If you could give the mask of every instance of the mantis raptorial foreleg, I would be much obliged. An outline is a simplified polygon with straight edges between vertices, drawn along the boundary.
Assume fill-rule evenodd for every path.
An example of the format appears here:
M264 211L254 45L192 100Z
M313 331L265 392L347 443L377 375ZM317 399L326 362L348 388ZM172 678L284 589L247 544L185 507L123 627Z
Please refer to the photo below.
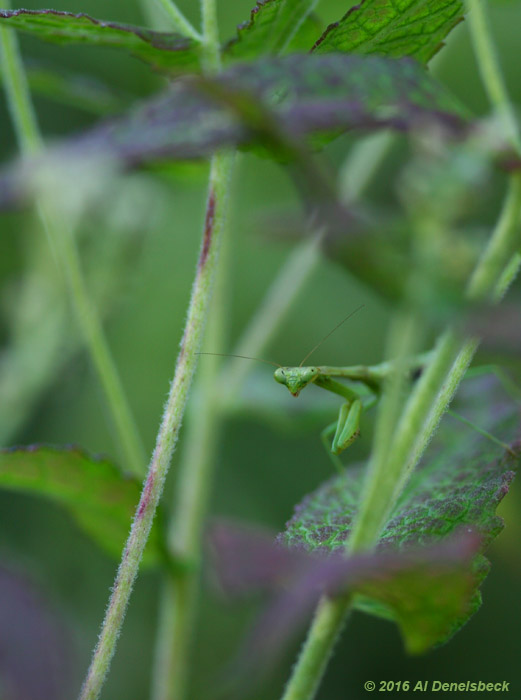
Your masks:
M338 458L339 454L355 441L360 432L360 420L363 409L376 401L382 387L383 382L391 373L398 370L391 362L375 366L334 367L326 366L298 367L279 367L275 372L274 377L277 382L285 385L293 396L298 396L301 390L310 383L341 396L346 400L341 406L337 420L325 429L322 433L322 439L337 469L342 470L342 464ZM332 377L339 377L364 384L373 393L373 400L363 405L360 394ZM412 372L423 367L427 356L414 357L407 365L407 370ZM333 438L330 446L328 440L332 434Z
M335 467L339 472L343 472L343 466L338 456L345 449L356 440L360 433L360 419L362 412L362 401L358 398L352 401L344 403L340 408L337 421L333 422L322 431L321 435L322 441L333 462ZM333 438L331 445L329 443L329 439L332 434Z

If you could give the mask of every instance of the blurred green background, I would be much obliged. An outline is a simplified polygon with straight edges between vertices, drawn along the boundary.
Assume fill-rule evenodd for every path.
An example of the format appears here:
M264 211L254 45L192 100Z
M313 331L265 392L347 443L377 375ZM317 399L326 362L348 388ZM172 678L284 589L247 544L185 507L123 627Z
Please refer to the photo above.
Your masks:
M115 282L102 293L109 339L147 447L151 452L180 341L200 238L206 191L206 165L158 175L139 173L116 185L107 198L100 197L81 227L81 248L91 255L93 283L106 284L96 266L97 245L102 255L109 240L117 239ZM518 600L521 581L519 487L515 487L502 509L508 525L490 553L494 567L483 588L484 606L450 644L418 659L405 656L397 630L389 624L357 613L352 617L318 696L322 700L366 697L364 680L511 681L510 697L521 697L520 649L521 607ZM74 660L68 695L74 698L95 642L117 565L85 538L61 510L35 498L0 491L0 556L3 565L28 577L62 621L72 641ZM321 427L285 432L250 417L227 420L218 451L212 513L246 520L280 531L298 501L330 474L331 467L318 437ZM230 273L226 300L227 346L230 352L291 248L292 243L270 234L271 217L299 211L298 199L288 175L279 166L251 155L241 155L235 176L231 209ZM330 364L374 363L382 359L388 307L333 262L322 260L265 357L284 364L298 363L308 350L351 310L363 303L364 308L317 352L315 361ZM76 335L74 318L68 317L63 345L63 361L8 444L75 443L119 459L102 393L86 356L68 345ZM157 612L159 576L145 572L137 583L104 698L141 700L147 697ZM58 48L21 36L24 57L50 67L93 76L126 98L137 99L160 89L163 80L137 60L106 49ZM193 698L210 698L214 678L236 648L256 608L249 605L226 605L205 585L194 650ZM12 317L19 309L24 270L30 251L46 257L44 237L32 213L2 215L0 245L1 302L0 337L5 349L12 333ZM487 108L464 22L452 33L447 47L434 64L437 76L477 114L486 114ZM519 61L521 2L493 2L490 9L493 27L511 96L516 104L521 104ZM92 125L96 117L37 95L35 101L43 132L51 139ZM137 1L63 0L54 9L88 13L96 17L140 24L143 20ZM378 203L396 201L395 173L404 158L404 145L399 143L369 191ZM253 0L219 0L222 38L232 37L235 25L248 18ZM257 700L278 697L296 651L298 640L267 684L251 691ZM3 97L0 101L0 146L3 162L17 155L14 137ZM503 184L500 175L493 184L482 223L485 227L495 220ZM322 0L318 11L325 23L336 20L349 8L349 2ZM331 159L340 166L353 139L344 137L328 149ZM262 366L255 373L264 379L275 402L282 389L272 381L270 369ZM351 459L363 458L368 448L367 435L349 450ZM180 0L178 5L197 24L199 3ZM35 342L32 359L38 364L40 349ZM40 8L38 1L30 0L23 7ZM50 256L43 267L54 275Z

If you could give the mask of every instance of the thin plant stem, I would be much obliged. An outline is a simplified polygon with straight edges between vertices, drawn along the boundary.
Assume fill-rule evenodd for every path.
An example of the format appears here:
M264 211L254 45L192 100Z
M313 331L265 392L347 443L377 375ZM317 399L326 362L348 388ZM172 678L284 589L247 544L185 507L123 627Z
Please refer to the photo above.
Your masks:
M14 31L1 27L0 34L2 61L2 76L11 118L16 134L20 149L24 155L33 155L39 151L42 144L37 119L32 103L25 70L21 58L17 37Z
M262 356L269 343L286 318L298 295L315 270L320 259L319 249L323 235L321 231L317 235L303 242L292 251L273 282L249 324L233 350L233 354L245 356ZM219 381L219 393L221 409L225 411L234 405L238 393L251 369L251 363L233 360L222 369Z
M39 217L52 249L60 264L86 345L106 395L123 453L126 468L140 476L144 473L145 454L137 429L95 307L91 302L82 271L74 236L51 204L41 198L36 204ZM27 80L19 49L17 38L11 29L0 28L4 83L9 107L22 153L30 158L44 147L29 92Z
M226 218L228 184L234 157L228 153L219 153L213 157L212 162L204 231L184 333L177 360L175 372L157 438L155 448L136 513L124 551L92 661L79 700L95 700L99 695L109 669L144 549L163 488L165 479L176 444L196 364L198 352L202 341L219 249Z
M499 219L491 239L484 252L482 258L471 279L468 290L469 299L478 300L491 295L498 301L506 289L505 285L511 281L512 265L516 266L517 254L521 246L521 221L520 212L521 190L521 173L516 173L509 176L507 192Z
M283 700L307 700L315 696L332 654L335 645L347 621L347 615L350 608L351 601L350 597L340 597L333 599L324 596L320 601L316 610L309 634L290 680L284 691Z
M507 139L515 149L521 156L521 133L512 104L509 98L504 79L502 74L496 49L489 30L490 24L486 13L484 0L465 0L468 11L467 17L469 24L471 37L482 81L490 101L502 123L505 134Z
M349 548L352 552L373 547L409 476L435 431L470 363L479 343L477 337L461 340L455 330L449 328L439 340L431 362L416 386L398 423L396 433L384 464L369 469L364 498L349 541ZM467 297L472 300L499 300L519 268L519 236L521 205L521 187L518 175L512 175L499 219L489 242L467 287ZM320 603L303 648L282 700L310 700L314 698L334 646L350 608L349 600L344 597L335 599L323 598ZM517 127L495 55L495 50L485 22L480 0L466 0L470 9L477 8L478 18L471 26L480 71L494 106L501 115L508 128L511 141L518 149L519 143Z
M203 359L188 411L188 429L186 437L186 446L181 459L172 519L169 526L168 543L169 550L179 564L174 572L169 572L164 581L159 606L159 624L156 643L151 692L151 700L181 700L186 692L189 664L189 655L193 633L193 624L196 614L202 527L207 509L207 502L212 480L211 475L218 430L218 410L215 392L219 358L207 355ZM207 73L217 73L221 64L215 1L203 0L201 4L205 69ZM208 334L213 347L220 347L224 321L223 300L213 299L214 311L210 320ZM224 272L221 268L217 293L222 292ZM211 173L216 163L216 155L212 161Z
M206 58L206 71L209 73L214 73L220 70L221 64L221 54L219 40L219 31L217 13L217 5L216 0L201 0L201 10L202 22L203 40Z
M168 548L178 565L172 575L165 578L159 606L159 624L151 693L151 700L180 700L186 696L189 667L189 659L197 613L198 587L202 554L202 533L212 483L221 414L217 392L217 380L220 361L216 355L203 356L187 410L187 425L185 439L180 461L175 497L168 532ZM205 340L205 346L220 349L224 346L225 306L228 265L228 246L225 238Z
M171 22L172 28L178 31L186 36L191 38L198 42L201 42L203 38L184 15L173 0L141 0L146 9L154 5L158 5L165 11Z

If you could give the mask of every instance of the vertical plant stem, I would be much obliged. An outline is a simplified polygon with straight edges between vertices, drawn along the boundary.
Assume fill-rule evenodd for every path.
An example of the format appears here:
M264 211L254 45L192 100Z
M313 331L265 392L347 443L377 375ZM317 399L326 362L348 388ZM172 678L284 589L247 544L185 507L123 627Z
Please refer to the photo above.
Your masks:
M320 257L319 249L322 238L321 232L312 238L303 242L292 251L270 287L250 323L233 350L233 354L245 356L261 356L270 341L287 316L298 295L316 268ZM239 391L251 369L249 362L233 360L222 370L219 383L219 393L221 408L225 411L233 405Z
M227 153L220 153L213 157L212 162L204 231L186 324L174 375L149 469L140 500L123 555L99 638L79 700L94 700L98 697L109 668L143 552L162 491L165 479L178 436L196 363L196 356L202 340L222 233L224 228L227 203L228 185L233 157Z
M168 536L168 548L178 565L175 571L164 582L160 602L159 625L151 699L156 700L181 700L186 694L189 666L189 659L197 613L198 588L202 553L202 533L204 520L207 512L220 423L219 403L217 393L217 380L220 358L210 355L203 357L187 411L187 426L183 451L181 456L176 490ZM224 277L227 270L221 262L204 345L219 350L223 347L225 317L224 288L226 284Z
M489 30L489 21L486 14L484 0L465 0L468 11L468 19L471 37L482 81L491 103L502 122L505 135L507 139L516 150L521 155L521 136L519 126L506 87L501 70L496 49Z
M307 700L313 698L316 694L337 640L347 620L347 615L350 605L350 597L341 597L334 599L323 597L317 607L310 631L293 673L283 695L283 700Z
M174 0L141 0L145 10L149 9L155 6L159 6L165 11L171 22L173 29L176 30L198 42L202 41L202 36L192 25L180 10Z
M24 155L32 155L39 151L42 144L37 119L33 107L26 75L22 61L16 34L11 30L0 26L1 59L2 65L2 77L6 94L8 107L20 149Z
M86 679L80 695L80 700L94 700L98 697L109 668L143 552L163 488L165 479L180 429L196 364L197 354L201 346L211 295L220 245L225 225L230 178L233 160L233 154L221 152L212 157L204 231L186 323L175 372L146 480L115 582L100 635ZM205 30L204 38L207 50L208 70L219 70L220 60L217 27L210 19L215 15L215 5L209 0L203 0L203 26ZM172 620L173 626L177 624L176 620Z
M218 406L215 395L218 366L217 357L206 356L203 361L190 406L186 445L181 461L168 540L169 550L180 565L168 575L163 584L159 608L160 616L155 654L151 694L152 700L180 700L185 696L189 666L189 655L193 634L193 624L196 614L202 530L211 482L211 476L218 431ZM221 64L215 1L203 0L201 4L205 61L205 70L209 73L218 72ZM212 348L220 347L224 322L223 299L217 299L209 326L209 332ZM222 293L224 282L222 269L218 291ZM219 156L214 156L211 168L212 173Z
M399 421L391 448L381 466L369 469L364 498L349 541L350 551L356 551L372 547L413 469L437 427L469 365L479 342L476 338L461 340L454 329L449 328L439 340L432 360L414 390ZM468 285L467 297L473 300L499 300L519 268L521 196L521 179L518 174L510 177L508 189L496 227ZM335 642L341 630L350 607L346 598L329 599L324 597L319 606L304 646L282 700L310 700L314 698ZM477 16L472 18L471 28L478 62L485 86L496 111L501 115L511 141L519 154L521 149L518 129L499 68L493 43L488 31L481 0L467 0L467 5Z
M125 461L125 467L140 476L144 473L145 455L134 420L104 334L101 322L87 290L74 237L58 213L48 202L40 199L37 204L38 214L51 246L57 257L68 287L77 318L93 363L105 392ZM42 149L42 140L32 103L15 33L11 29L0 28L2 54L3 76L9 107L22 153L30 158Z

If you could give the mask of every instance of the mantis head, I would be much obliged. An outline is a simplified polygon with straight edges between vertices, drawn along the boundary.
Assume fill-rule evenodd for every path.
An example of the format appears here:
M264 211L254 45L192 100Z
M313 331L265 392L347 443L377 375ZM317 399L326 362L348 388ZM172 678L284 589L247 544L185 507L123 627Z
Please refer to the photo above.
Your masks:
M274 374L274 377L277 382L285 385L293 396L297 397L302 389L310 383L313 382L319 373L318 367L281 367L276 370Z

